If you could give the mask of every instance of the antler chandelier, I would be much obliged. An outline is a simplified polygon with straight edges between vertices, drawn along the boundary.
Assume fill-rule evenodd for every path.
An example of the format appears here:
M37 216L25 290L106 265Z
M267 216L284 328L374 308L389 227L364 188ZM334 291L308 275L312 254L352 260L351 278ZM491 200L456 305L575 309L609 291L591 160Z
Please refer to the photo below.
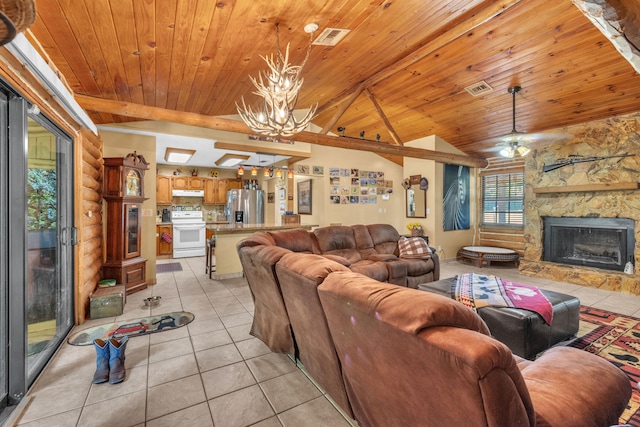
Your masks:
M259 134L271 136L291 136L306 128L314 116L317 108L317 104L309 109L306 115L300 120L293 115L297 104L299 91L304 80L300 74L308 59L314 32L319 28L316 23L305 25L305 32L310 34L309 44L304 61L299 67L289 64L289 44L287 44L284 56L280 50L278 27L276 23L277 47L276 55L261 56L270 68L268 72L263 71L257 78L249 77L256 88L255 94L262 98L262 107L256 111L246 105L244 97L242 97L242 108L236 103L237 110L243 120L251 130Z

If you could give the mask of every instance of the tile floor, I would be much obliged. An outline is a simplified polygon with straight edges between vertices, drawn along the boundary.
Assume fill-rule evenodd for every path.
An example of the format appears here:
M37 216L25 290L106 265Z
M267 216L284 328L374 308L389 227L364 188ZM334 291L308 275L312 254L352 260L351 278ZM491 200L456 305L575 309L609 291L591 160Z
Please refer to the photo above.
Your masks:
M253 306L249 289L244 278L211 280L205 275L204 258L188 258L158 262L180 262L184 271L158 274L158 284L128 297L123 315L115 319L91 320L77 329L117 320L126 320L164 312L185 310L195 314L195 320L188 326L165 332L130 339L126 352L127 379L119 385L104 384L92 385L91 381L95 366L95 352L92 346L62 346L25 398L23 408L16 410L9 425L54 427L81 426L190 426L250 426L351 426L351 422L343 417L323 394L287 356L273 353L261 342L249 335ZM553 290L578 296L583 304L640 317L640 297L520 276L515 268L496 263L490 268L482 268L483 272ZM441 263L441 278L479 270L471 265L452 261ZM143 299L151 295L162 295L161 305L152 309L144 307Z

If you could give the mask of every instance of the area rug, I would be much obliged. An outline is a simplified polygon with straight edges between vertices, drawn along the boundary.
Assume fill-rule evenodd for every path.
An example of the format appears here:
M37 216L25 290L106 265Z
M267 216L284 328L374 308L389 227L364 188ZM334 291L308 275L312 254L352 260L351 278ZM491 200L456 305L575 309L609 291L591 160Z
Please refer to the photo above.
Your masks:
M182 271L182 267L180 263L179 262L177 263L172 263L156 264L156 273L166 273L171 272Z
M72 345L80 346L85 345L91 345L95 339L121 338L125 336L134 337L175 329L186 325L193 321L195 316L189 312L170 312L141 318L91 327L77 332L73 334L68 338L67 342Z
M620 423L640 427L640 392L638 388L638 381L640 381L640 319L590 307L581 306L580 313L580 328L576 339L567 345L584 350L604 358L620 368L629 378L633 392L627 408L620 418Z

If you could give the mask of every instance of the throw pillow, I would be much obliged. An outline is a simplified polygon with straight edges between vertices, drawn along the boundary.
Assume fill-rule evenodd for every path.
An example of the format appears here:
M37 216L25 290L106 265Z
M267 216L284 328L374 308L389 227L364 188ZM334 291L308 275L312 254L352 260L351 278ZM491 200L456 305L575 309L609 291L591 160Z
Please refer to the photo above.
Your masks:
M407 237L403 236L398 240L399 258L408 258L429 259L431 256L431 251L426 241L421 237Z

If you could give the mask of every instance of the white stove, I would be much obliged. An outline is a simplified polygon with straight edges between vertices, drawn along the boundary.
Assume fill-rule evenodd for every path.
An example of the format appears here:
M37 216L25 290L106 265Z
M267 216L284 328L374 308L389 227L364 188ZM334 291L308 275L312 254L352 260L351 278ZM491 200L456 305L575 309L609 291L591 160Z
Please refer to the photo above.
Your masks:
M205 256L206 252L206 223L203 218L203 211L171 211L171 217L173 228L173 258Z

